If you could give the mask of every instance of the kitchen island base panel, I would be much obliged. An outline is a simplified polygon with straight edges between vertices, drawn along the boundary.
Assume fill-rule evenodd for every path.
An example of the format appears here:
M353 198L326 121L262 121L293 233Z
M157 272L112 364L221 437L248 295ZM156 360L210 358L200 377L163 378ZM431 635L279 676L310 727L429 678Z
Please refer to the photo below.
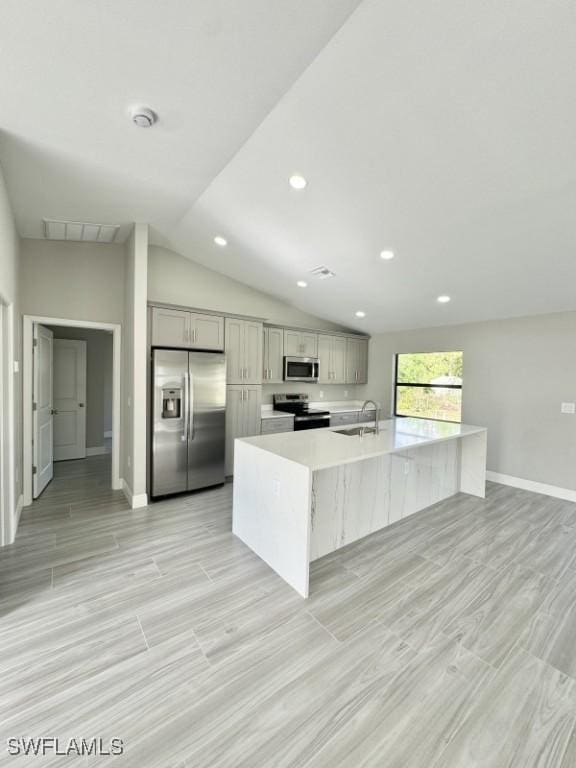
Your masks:
M313 472L312 485L310 558L313 561L404 518L454 495L459 491L460 475L459 471L460 455L459 441L446 441L395 454L390 454Z
M233 533L249 547L303 597L308 597L309 571L311 473L308 468L237 439L235 445L234 464L233 513Z
M358 459L352 459L346 445L336 444L323 435L308 446L295 440L287 446L278 443L277 435L235 440L233 532L305 599L309 593L309 568L311 562L460 492L485 498L486 470L486 430L457 424L452 435L445 425L426 424L413 426L401 422L396 434L384 433L379 437L363 438L374 441L351 444L358 447ZM326 466L326 448L343 455L345 460ZM362 439L337 436L338 441ZM389 447L392 442L404 446L393 450ZM409 428L418 430L419 434L411 436ZM393 554L383 550L383 557Z

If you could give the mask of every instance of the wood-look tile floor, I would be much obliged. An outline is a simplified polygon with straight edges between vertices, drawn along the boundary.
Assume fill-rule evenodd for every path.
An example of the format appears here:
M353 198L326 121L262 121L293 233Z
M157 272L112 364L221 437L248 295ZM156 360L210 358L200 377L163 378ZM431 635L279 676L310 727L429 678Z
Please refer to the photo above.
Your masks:
M109 457L57 464L55 479L41 499L23 513L16 543L0 552L0 765L120 765L132 768L475 768L575 768L576 756L576 505L490 483L486 501L459 495L313 564L311 599L304 601L231 534L231 485L130 511L122 495L108 490ZM123 757L8 757L5 740L17 736L122 739L126 748Z

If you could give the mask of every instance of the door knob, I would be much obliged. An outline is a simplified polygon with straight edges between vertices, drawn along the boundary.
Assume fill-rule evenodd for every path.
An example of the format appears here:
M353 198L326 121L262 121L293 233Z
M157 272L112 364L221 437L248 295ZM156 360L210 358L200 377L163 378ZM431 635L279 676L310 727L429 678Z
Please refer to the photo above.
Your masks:
M80 408L83 408L84 407L84 403L80 403L78 404Z
M58 410L56 409L51 409L51 415L56 415L58 414Z

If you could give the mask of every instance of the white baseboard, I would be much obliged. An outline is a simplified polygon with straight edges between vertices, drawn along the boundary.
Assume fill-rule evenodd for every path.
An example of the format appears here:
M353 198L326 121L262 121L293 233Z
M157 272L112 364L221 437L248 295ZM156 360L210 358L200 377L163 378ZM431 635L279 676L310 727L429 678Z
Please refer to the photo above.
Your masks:
M573 502L576 502L576 491L556 486L529 480L487 470L486 474L487 480L513 487Z
M21 494L18 499L14 515L14 533L16 533L19 523L24 504L23 503L23 495Z
M86 456L93 456L106 454L107 450L106 446L96 446L92 447L88 447L86 450Z
M134 495L130 487L125 480L122 480L122 488L123 492L129 503L132 509L135 509L147 506L148 504L148 498L146 493Z
M13 513L10 529L8 532L8 540L4 543L11 544L14 542L18 528L20 519L24 504L23 503L23 495L20 495Z
M113 434L112 430L110 430L104 432L104 438L112 438Z

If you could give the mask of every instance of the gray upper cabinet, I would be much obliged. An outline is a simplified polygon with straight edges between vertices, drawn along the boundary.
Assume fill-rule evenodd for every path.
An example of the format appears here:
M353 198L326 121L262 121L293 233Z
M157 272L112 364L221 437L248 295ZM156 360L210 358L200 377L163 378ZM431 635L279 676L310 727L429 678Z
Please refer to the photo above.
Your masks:
M346 383L346 338L327 334L318 334L318 356L320 363L319 383L330 384Z
M263 333L263 377L264 383L281 383L283 379L284 336L284 332L282 328L270 327L265 327Z
M190 344L190 313L185 311L168 309L153 307L152 312L152 346L159 346L188 348Z
M179 348L206 349L219 351L224 349L224 320L222 316L189 312L182 310L153 307L152 312L152 345Z
M225 318L225 347L227 363L227 380L229 384L261 384L262 380L263 356L263 328L262 323L234 318Z
M314 358L318 356L318 334L305 331L286 329L284 332L284 355L294 357L312 357Z
M220 316L214 315L195 313L191 313L191 331L192 341L191 345L193 348L220 351L224 349L224 318Z
M346 383L357 384L363 384L367 382L368 354L368 339L358 339L348 338L346 341Z

